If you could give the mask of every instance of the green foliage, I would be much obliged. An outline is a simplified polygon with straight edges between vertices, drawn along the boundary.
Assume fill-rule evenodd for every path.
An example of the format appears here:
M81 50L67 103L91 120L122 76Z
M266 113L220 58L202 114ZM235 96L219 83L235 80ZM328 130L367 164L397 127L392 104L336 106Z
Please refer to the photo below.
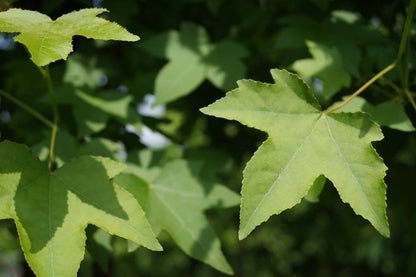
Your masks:
M0 276L94 276L220 276L234 272L236 276L331 276L335 275L416 276L415 216L410 212L414 209L415 123L415 64L413 15L416 8L416 1L378 1L376 10L372 2L319 0L267 1L210 0L144 1L93 0L57 1L0 0L0 27ZM143 37L137 45L104 41L108 39L135 41L140 38L126 30ZM284 70L272 70L273 83L269 68L283 68L295 71L299 77ZM208 105L203 111L228 120L207 116L199 110ZM250 231L266 220L254 233ZM242 197L239 217L240 189ZM100 39L87 40L78 36Z
M381 126L385 126L394 129L406 132L410 132L415 130L415 129L408 117L402 105L396 102L390 101L386 101L376 105L370 103L362 97L356 97L346 106L342 107L339 111L350 112L355 112L360 111L369 114L372 119ZM335 106L341 102L337 102L332 105Z
M208 36L204 28L192 23L183 23L179 32L177 31L170 31L163 33L144 41L141 45L143 49L161 58L169 59L169 63L164 66L160 71L155 82L155 88L156 104L168 103L188 94L197 88L206 78L219 88L226 90L231 89L234 85L235 81L244 77L245 73L245 66L240 59L248 55L247 50L240 44L230 41L224 41L214 44L210 44Z
M113 40L136 41L140 38L128 32L116 23L112 23L96 16L108 10L104 9L85 9L65 14L54 21L49 17L43 14L33 11L18 9L10 9L0 14L0 31L5 32L16 32L20 33L14 40L25 45L30 53L32 61L38 66L45 66L52 62L62 59L66 60L69 53L73 51L72 46L72 37L75 35L80 35L85 37L106 40Z
M344 86L346 87L350 86L351 80L350 75L342 67L342 62L340 54L336 48L332 49L328 48L324 45L317 44L312 41L305 41L313 58L297 60L292 66L295 71L303 75L311 77L315 76L321 78L323 81L322 93L328 98L332 97L337 92Z
M271 70L275 84L258 83L250 80L238 82L239 88L229 93L222 99L203 109L204 113L232 120L237 120L246 125L267 132L269 137L256 152L244 171L239 239L245 238L256 226L265 221L273 214L277 214L297 204L307 193L316 179L322 174L333 182L343 201L349 203L355 212L370 221L379 232L385 236L390 236L386 215L386 188L383 179L387 168L372 147L371 142L384 138L379 128L365 115L358 113L323 114L319 105L311 90L302 80L286 71Z
M14 218L20 237L21 244L27 260L34 272L39 276L75 276L83 257L86 237L84 231L88 224L93 224L102 228L109 232L133 241L154 250L162 249L157 241L141 208L131 194L111 182L111 179L124 169L124 165L105 158L89 156L81 156L67 163L52 174L48 173L48 169L32 155L25 146L6 141L0 144L0 182L1 194L0 219ZM9 159L10 154L13 158Z
M223 163L215 165L212 160L207 161L195 160L175 160L168 163L161 168L139 168L131 163L126 171L134 174L119 175L115 180L138 198L145 210L150 222L155 230L166 230L185 253L208 264L225 273L232 274L232 270L220 249L220 242L203 214L204 209L216 207L231 207L239 204L239 195L219 184L215 175ZM139 176L149 176L145 180L141 180ZM158 173L146 173L149 171ZM141 187L136 186L141 183Z

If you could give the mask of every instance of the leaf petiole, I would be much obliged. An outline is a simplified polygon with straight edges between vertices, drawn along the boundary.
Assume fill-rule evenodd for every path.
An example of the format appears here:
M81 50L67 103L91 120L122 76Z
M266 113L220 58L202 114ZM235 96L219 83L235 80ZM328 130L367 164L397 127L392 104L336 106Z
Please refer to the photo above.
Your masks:
M58 108L56 102L54 90L49 70L49 66L45 66L44 68L38 67L42 74L45 79L50 97L51 99L51 104L53 112L53 122L49 153L48 166L49 171L52 172L52 167L54 152L56 138L57 128L58 130L59 115Z
M389 65L381 71L374 76L356 91L349 97L344 101L335 107L334 107L323 112L323 114L327 115L332 112L339 109L349 103L353 98L357 96L361 93L372 84L384 75L390 71L396 66L396 62L393 62L393 63Z
M6 92L7 91L0 90L0 95L3 96L8 99L21 108L32 115L38 119L46 125L51 128L53 128L54 124L52 122L37 111L32 108L18 99Z

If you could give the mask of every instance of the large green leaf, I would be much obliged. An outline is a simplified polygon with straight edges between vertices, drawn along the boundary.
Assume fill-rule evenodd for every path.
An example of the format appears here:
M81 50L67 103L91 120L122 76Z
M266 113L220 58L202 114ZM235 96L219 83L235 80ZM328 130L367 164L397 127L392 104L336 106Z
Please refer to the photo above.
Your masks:
M214 163L198 161L175 160L168 163L161 168L145 168L130 164L126 172L133 174L123 174L114 179L139 199L145 210L154 231L164 229L169 233L177 244L190 256L202 261L223 272L231 274L232 270L221 251L219 240L203 213L206 209L214 207L230 207L238 205L240 196L219 183L215 175L221 163Z
M114 40L135 41L139 40L139 37L128 32L124 28L117 24L98 17L96 16L108 10L104 9L84 9L66 14L58 18L54 21L48 16L35 11L18 9L11 9L0 13L0 31L5 32L16 32L20 34L13 39L25 45L30 53L32 61L38 66L45 66L52 62L62 59L66 60L69 53L73 51L72 46L72 36L79 35L90 38L105 40Z
M236 80L244 77L246 68L241 59L247 56L247 51L243 46L238 43L229 41L222 41L216 44L210 44L208 35L203 27L192 23L185 22L181 26L180 31L170 31L157 35L142 43L141 47L145 50L159 57L169 59L169 62L160 71L155 82L155 86L156 104L167 103L189 94L195 89L206 79L210 80L216 87L226 90L233 88Z
M279 213L294 206L307 194L316 179L322 174L332 182L338 191L342 200L350 205L355 212L370 221L382 235L389 236L389 229L386 214L386 186L383 180L387 168L372 146L370 142L381 140L383 136L378 126L363 113L338 113L324 114L312 91L299 77L284 70L272 70L271 73L275 81L274 85L250 80L238 81L239 88L229 92L226 96L202 110L206 114L238 121L248 126L267 132L270 136L260 147L246 166L243 179L240 231L239 235L242 240L257 226L268 219L271 215Z
M19 235L23 251L30 266L37 276L76 276L77 271L84 254L86 236L84 231L88 224L93 224L109 232L133 241L153 250L162 250L155 237L141 207L133 196L121 187L112 183L111 179L124 169L124 165L106 158L90 156L79 157L66 164L54 172L49 173L45 165L35 158L25 146L8 141L0 142L0 219L14 219Z

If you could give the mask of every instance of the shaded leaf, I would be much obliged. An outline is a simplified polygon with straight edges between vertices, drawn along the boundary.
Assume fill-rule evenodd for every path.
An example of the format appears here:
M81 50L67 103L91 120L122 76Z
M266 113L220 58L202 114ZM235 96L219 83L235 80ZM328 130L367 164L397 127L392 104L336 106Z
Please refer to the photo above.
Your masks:
M339 111L350 112L355 112L360 111L369 114L372 119L381 126L385 126L394 129L406 132L410 132L415 130L414 126L408 117L402 105L396 102L390 101L383 102L377 105L373 105L363 98L358 96L353 98L348 104L339 109ZM333 107L341 103L337 102L332 105ZM344 101L346 98L344 96Z
M146 214L154 230L164 229L171 235L173 239L183 251L192 257L202 261L225 273L231 274L232 270L221 251L220 242L202 211L212 207L231 207L239 204L239 195L221 185L213 175L212 166L216 167L210 162L175 160L158 169L149 168L150 174L146 174L146 169L130 164L126 171L134 174L123 174L116 178L116 182L120 182L120 184L139 199L143 206L145 205ZM147 200L143 199L143 195L148 195ZM140 175L141 171L145 174Z
M239 43L228 41L223 41L216 44L210 44L208 36L204 28L195 24L186 22L181 24L180 31L169 31L155 36L143 42L140 47L156 56L169 59L169 61L160 71L155 81L155 92L156 100L155 105L170 102L188 94L197 88L205 79L209 79L216 87L226 90L234 87L234 82L238 79L244 77L246 68L241 59L247 55L247 50Z
M72 104L73 114L76 120L78 131L78 136L82 137L101 131L106 127L108 119L111 117L115 119L123 125L129 124L134 126L135 128L140 129L142 125L140 116L137 113L129 104L133 101L133 97L114 90L109 90L94 94L81 89L76 89L65 87L63 87L59 92L57 99L58 103L65 104Z
M348 87L351 82L350 74L342 68L342 61L336 48L328 48L324 45L316 43L312 41L306 41L309 50L314 58L298 60L293 63L292 67L296 72L309 77L315 76L321 78L323 81L323 93L325 97L329 98L339 91L343 86Z
M86 236L84 231L88 224L93 224L109 232L133 241L153 250L162 250L154 236L142 210L136 199L129 193L119 186L112 183L111 179L124 169L124 165L106 158L89 156L78 157L52 173L48 173L47 167L34 157L25 146L8 141L0 142L0 219L13 219L17 227L23 251L30 266L37 276L75 276L84 254Z

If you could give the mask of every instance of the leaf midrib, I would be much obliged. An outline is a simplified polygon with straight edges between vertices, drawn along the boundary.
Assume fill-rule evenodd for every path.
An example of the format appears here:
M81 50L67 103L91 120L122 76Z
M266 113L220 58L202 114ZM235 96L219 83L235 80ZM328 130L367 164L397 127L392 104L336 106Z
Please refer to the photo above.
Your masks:
M338 152L341 156L346 165L354 179L356 183L360 189L359 191L361 195L361 198L365 200L374 218L377 218L377 215L367 197L363 191L361 184L358 180L353 171L351 167L350 168L350 163L346 160L345 156L341 150L333 135L328 121L328 117L325 117L325 120L327 127L329 135L336 148Z
M275 188L276 184L282 175L283 172L287 169L299 152L302 147L313 133L313 132L318 124L320 117L318 117L314 125L309 133L300 144L296 149L289 161L287 162L285 166L279 173L277 177L273 182L266 193L263 196L253 212L251 214L245 225L244 230L246 230L250 226L254 216L258 210L262 205L262 204L269 195L274 188ZM279 213L282 211L278 211Z

